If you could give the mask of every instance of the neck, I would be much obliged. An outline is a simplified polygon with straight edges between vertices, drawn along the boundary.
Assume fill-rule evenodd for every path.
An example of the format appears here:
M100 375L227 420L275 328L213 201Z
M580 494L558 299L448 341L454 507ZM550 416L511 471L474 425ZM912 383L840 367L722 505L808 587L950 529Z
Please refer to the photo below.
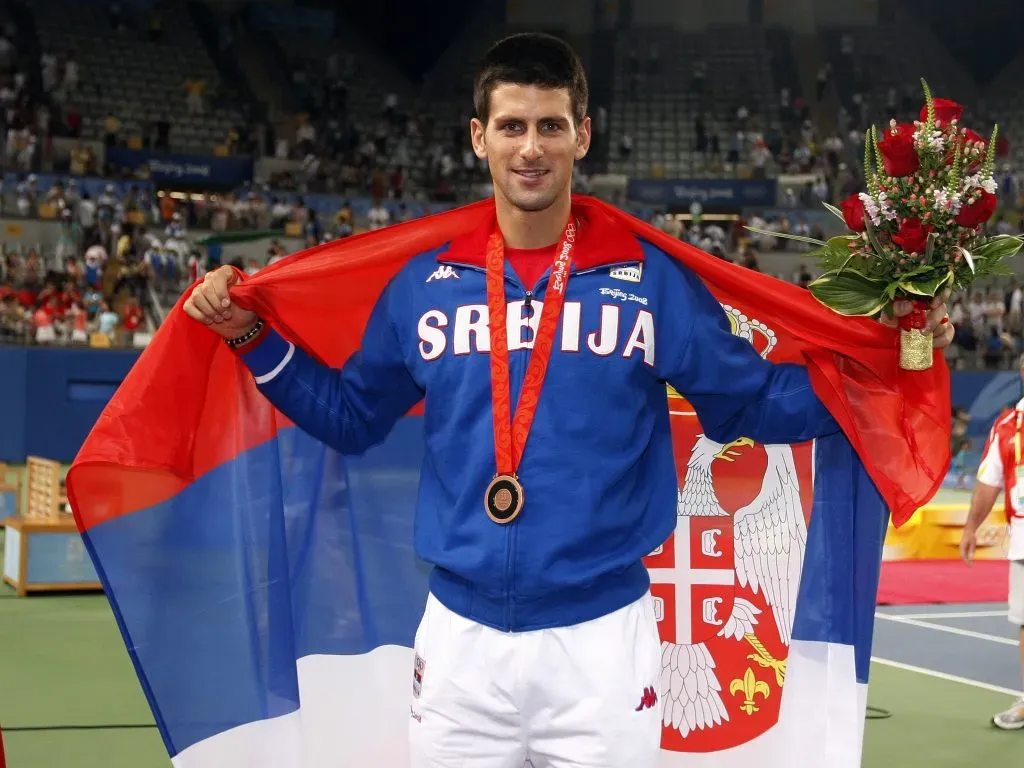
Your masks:
M563 233L571 212L571 196L567 194L560 196L552 205L542 211L523 211L496 195L496 207L497 221L507 247L518 249L535 249L554 245Z

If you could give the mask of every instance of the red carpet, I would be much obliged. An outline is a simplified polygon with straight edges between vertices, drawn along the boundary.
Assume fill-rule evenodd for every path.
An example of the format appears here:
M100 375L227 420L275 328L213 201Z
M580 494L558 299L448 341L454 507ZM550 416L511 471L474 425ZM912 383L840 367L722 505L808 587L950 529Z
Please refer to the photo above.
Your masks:
M883 562L877 604L882 605L963 603L986 602L1005 603L1008 598L1008 560L991 560L975 561L972 567L967 567L961 560L909 560Z

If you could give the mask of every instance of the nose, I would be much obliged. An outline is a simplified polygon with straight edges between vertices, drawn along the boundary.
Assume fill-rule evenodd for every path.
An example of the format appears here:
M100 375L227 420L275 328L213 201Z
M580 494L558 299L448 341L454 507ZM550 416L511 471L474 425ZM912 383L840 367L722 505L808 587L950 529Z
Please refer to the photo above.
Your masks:
M538 160L543 154L539 132L535 126L531 126L525 134L520 150L520 155L523 160L529 162Z

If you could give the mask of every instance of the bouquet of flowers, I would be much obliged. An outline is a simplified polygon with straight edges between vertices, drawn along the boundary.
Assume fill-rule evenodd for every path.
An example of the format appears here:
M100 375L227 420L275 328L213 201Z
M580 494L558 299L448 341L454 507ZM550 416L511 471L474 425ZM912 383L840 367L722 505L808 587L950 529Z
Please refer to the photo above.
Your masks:
M808 285L814 297L833 310L846 316L872 316L883 311L891 317L894 300L910 300L913 312L900 319L900 366L909 370L926 370L932 362L932 337L926 330L926 314L933 297L970 286L974 281L987 276L1013 274L1003 261L1015 255L1024 243L1020 237L1005 235L987 237L982 229L997 207L993 169L998 125L988 141L960 122L964 107L947 99L933 98L926 82L922 80L925 103L916 122L898 125L894 119L882 133L873 126L865 138L864 177L867 191L852 195L838 208L825 204L853 232L823 241L771 232L764 233L812 242L819 247L810 254L824 268L824 274Z

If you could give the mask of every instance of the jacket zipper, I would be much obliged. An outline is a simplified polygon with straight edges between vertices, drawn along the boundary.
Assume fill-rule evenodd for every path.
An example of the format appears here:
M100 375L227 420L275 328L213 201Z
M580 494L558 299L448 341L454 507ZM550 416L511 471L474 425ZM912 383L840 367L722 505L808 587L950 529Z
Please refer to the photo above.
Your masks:
M515 579L515 558L518 535L518 526L510 525L507 533L506 592L506 621L507 631L512 632L515 624L515 613L513 595ZM516 373L521 399L523 383L530 359L529 354L518 368ZM524 305L530 307L532 298L532 291L525 288L523 284L515 280L509 280L524 292Z
M514 620L514 615L512 596L515 569L514 568L514 555L516 536L516 525L508 525L505 532L506 538L505 589L505 620L504 624L507 632L511 632ZM524 293L524 301L528 307L532 299L532 291L527 290L523 284L509 275L504 275L504 281L511 284ZM525 374L526 365L520 367L516 372L521 394L521 389ZM454 263L452 265L475 270L479 272L486 272L486 270L473 265ZM510 358L509 363L510 370L513 364Z

